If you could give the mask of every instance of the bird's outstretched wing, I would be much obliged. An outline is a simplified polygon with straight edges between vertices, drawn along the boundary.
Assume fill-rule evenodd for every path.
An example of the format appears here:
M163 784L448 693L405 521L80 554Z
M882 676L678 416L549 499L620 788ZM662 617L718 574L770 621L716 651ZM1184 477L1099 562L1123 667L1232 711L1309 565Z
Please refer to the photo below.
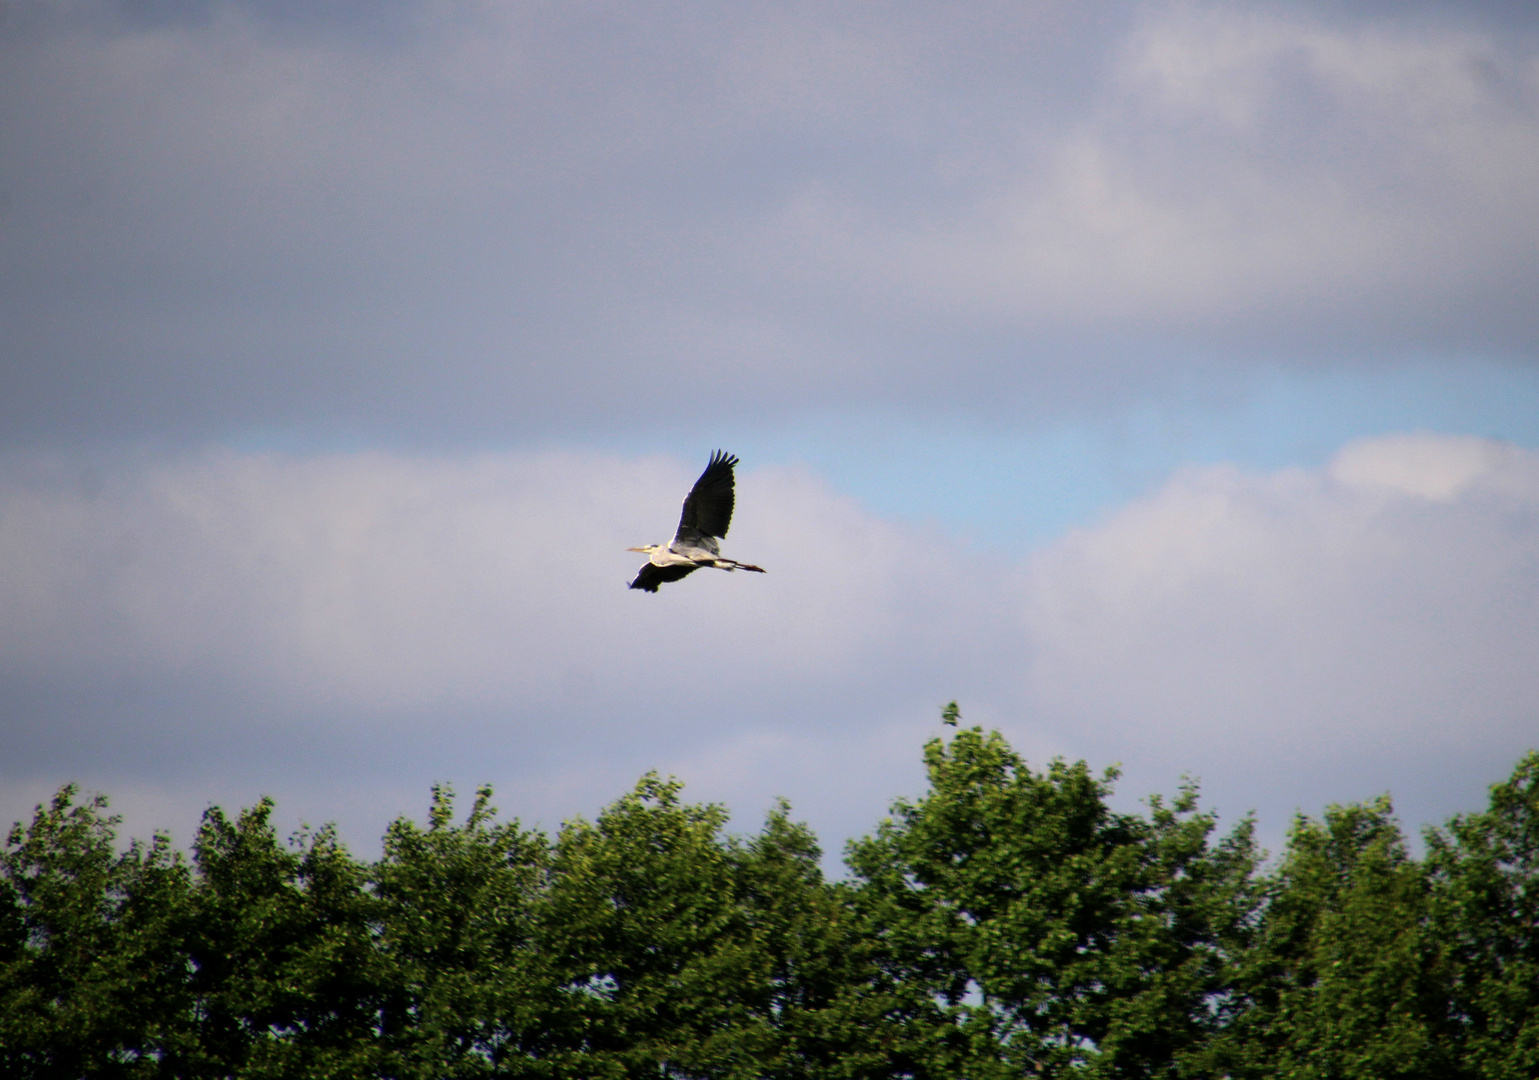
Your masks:
M685 564L661 567L649 562L643 565L633 581L629 584L628 588L657 593L660 584L677 581L697 569L695 565Z
M714 551L716 544L707 542L709 538L725 538L733 514L735 494L734 468L739 460L734 456L717 449L713 454L707 466L684 501L680 523L673 543L689 546L704 546Z

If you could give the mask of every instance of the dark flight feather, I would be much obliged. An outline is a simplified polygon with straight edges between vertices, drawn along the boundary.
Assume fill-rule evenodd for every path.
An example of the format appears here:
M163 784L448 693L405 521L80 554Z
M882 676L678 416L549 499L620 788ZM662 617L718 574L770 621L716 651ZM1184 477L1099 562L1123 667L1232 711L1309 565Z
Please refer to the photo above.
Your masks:
M660 584L678 581L698 568L694 565L685 564L661 567L648 562L640 570L628 587L654 593L658 591Z
M708 542L708 538L724 538L729 528L734 509L735 495L734 467L740 459L717 449L684 502L680 522L674 541L675 545L698 546L716 550L716 544Z

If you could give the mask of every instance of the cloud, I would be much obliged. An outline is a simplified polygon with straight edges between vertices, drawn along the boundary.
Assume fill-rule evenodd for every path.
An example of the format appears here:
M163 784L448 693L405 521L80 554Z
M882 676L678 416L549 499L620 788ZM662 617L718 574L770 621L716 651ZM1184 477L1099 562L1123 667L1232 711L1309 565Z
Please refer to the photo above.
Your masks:
M0 42L0 350L6 358L0 420L12 445L145 436L216 440L250 430L349 435L386 445L532 445L554 437L781 418L815 407L951 407L1018 420L1126 398L1189 376L1337 354L1394 358L1532 352L1539 145L1535 36L1475 7L1439 17L1248 7L979 3L891 8L595 6L391 4L381 15L295 17L270 4L132 5L19 6Z
M802 473L769 470L747 481L729 548L771 565L773 578L756 593L740 579L643 596L622 588L641 560L625 546L671 534L679 499L693 478L676 463L581 454L494 454L436 458L364 453L299 457L223 452L147 463L84 483L11 480L4 495L6 567L0 585L9 612L0 651L13 671L64 677L109 664L173 675L192 669L261 684L280 699L333 701L344 707L390 712L485 701L556 701L576 682L593 681L593 693L715 696L782 681L838 678L912 630L911 611L980 589L960 562L938 564L926 579L904 580L918 556L918 537L868 517ZM586 655L604 663L590 679L573 668ZM944 651L945 623L926 634L932 649ZM702 665L718 685L697 678Z
M1275 805L1284 786L1304 809L1392 789L1413 820L1434 820L1454 805L1476 806L1480 789L1539 739L1539 455L1491 441L1431 435L1402 435L1348 444L1324 470L1251 474L1231 468L1190 469L1094 529L1078 531L1038 556L1031 568L1027 613L1032 661L1026 675L1030 712L1094 745L1117 745L1129 761L1201 772L1223 805Z
M624 587L642 560L624 547L669 537L695 470L672 461L577 453L414 456L367 453L290 456L217 452L109 465L17 459L0 480L0 681L9 778L36 786L36 775L191 783L274 784L310 804L337 784L421 787L445 776L516 783L524 812L556 819L622 791L637 772L678 762L735 784L717 763L765 754L776 766L740 791L750 816L776 794L808 791L800 782L779 789L803 751L815 758L831 724L833 745L867 745L874 729L914 720L913 699L940 701L957 679L978 681L1002 659L1014 613L996 587L998 558L931 558L947 548L938 536L875 519L804 471L772 469L740 474L738 511L725 551L766 566L767 575L699 574L652 597Z
M1124 760L1135 794L1197 770L1226 812L1254 804L1267 815L1392 788L1423 819L1473 804L1534 731L1534 455L1497 442L1409 434L1354 443L1320 470L1185 470L1142 499L1021 561L875 514L804 469L749 470L730 548L771 574L694 579L655 598L626 593L630 545L662 537L698 464L636 456L636 445L793 443L831 417L893 417L894 460L992 453L991 432L1049 431L1193 385L1220 395L1232 375L1415 361L1431 376L1478 358L1534 358L1539 171L1539 34L1529 9L1511 5L896 4L879 7L481 4L291 5L249 0L172 4L8 4L0 31L0 717L5 784L23 800L63 778L100 782L146 810L272 791L317 819L351 814L372 831L389 807L417 808L430 780L496 781L520 812L550 820L613 796L642 768L666 767L751 815L781 792L814 809L826 836L862 830L917 777L916 748L944 700L960 698L969 721L1004 725L1029 753ZM940 505L1008 501L997 459L927 471L966 478ZM1360 390L1332 432L1412 424L1361 415ZM289 448L291 453L197 450L214 444Z
M1392 790L1412 824L1474 807L1539 731L1539 454L1490 440L1408 433L1349 444L1321 470L1189 469L1094 526L1072 532L1017 565L930 530L879 519L803 470L741 471L738 515L725 550L768 567L766 576L700 573L651 597L622 587L638 563L623 547L666 536L698 463L586 453L438 455L205 453L84 465L78 460L13 457L0 473L0 724L5 813L23 814L44 787L71 779L119 791L145 810L276 793L313 821L340 819L366 844L392 812L417 812L429 782L496 783L508 810L549 823L597 808L649 767L680 774L696 797L726 801L748 826L776 795L790 795L830 846L873 826L892 797L919 789L918 751L947 699L960 698L967 722L1000 727L1037 763L1057 754L1125 765L1128 801L1194 773L1228 819L1254 806L1274 839L1293 810Z
M1539 64L1529 39L1427 23L1328 20L1303 10L1284 15L1257 8L1156 7L1114 47L1088 108L992 154L992 177L972 176L971 198L952 215L906 215L908 222L874 215L850 200L794 210L807 244L845 254L849 273L872 289L899 289L933 316L987 319L1036 329L1168 335L1206 343L1261 337L1271 351L1302 347L1311 337L1365 347L1445 346L1451 341L1532 352L1534 326L1518 298L1533 285L1539 135L1533 106L1539 95Z

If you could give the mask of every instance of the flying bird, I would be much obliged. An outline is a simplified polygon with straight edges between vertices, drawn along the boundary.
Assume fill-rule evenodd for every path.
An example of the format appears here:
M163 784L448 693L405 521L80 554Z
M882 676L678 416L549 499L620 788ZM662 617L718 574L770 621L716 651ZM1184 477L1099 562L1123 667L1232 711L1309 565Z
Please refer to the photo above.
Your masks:
M701 567L764 573L763 568L720 557L718 540L726 536L734 509L735 491L734 467L739 462L735 456L717 450L685 499L678 528L672 542L667 545L649 545L626 549L650 554L649 561L643 565L629 587L655 593L662 583L677 581Z

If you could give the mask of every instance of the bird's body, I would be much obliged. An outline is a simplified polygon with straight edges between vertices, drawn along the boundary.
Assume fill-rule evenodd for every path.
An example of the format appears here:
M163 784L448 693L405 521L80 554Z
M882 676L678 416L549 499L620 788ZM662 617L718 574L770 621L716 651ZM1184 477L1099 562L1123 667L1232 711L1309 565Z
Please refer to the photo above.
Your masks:
M679 580L700 567L712 567L730 571L740 569L763 574L762 568L721 557L718 542L728 532L735 503L735 479L733 470L739 459L719 450L712 455L707 466L684 501L680 522L673 541L666 545L648 545L627 550L649 553L650 557L628 587L655 593L661 584Z

